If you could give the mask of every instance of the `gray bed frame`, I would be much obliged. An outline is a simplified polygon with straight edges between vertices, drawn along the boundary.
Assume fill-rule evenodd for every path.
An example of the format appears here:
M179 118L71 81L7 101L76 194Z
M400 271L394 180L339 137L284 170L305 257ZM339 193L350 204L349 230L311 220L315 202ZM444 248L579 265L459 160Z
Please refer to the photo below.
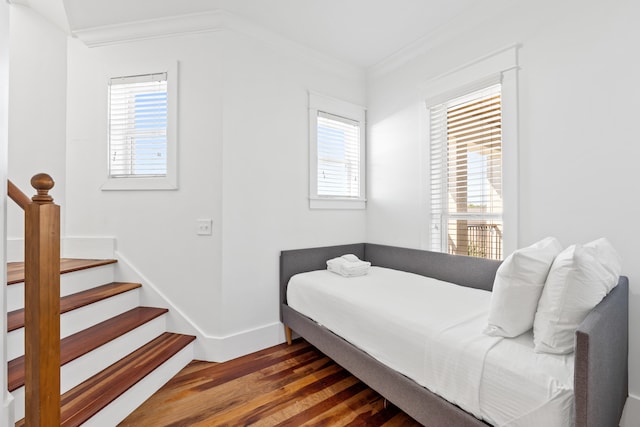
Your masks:
M348 253L352 253L375 266L385 267L414 273L470 287L491 290L497 269L501 262L492 260L374 244L362 243L327 247L282 251L280 258L281 319L287 330L295 332L423 425L432 427L449 426L487 426L484 422L381 363L356 347L287 305L286 291L289 280L294 274L326 268L326 260ZM575 395L575 425L579 427L611 427L618 426L628 391L628 277L621 276L617 287L593 309L579 327L576 336L575 371L574 379Z

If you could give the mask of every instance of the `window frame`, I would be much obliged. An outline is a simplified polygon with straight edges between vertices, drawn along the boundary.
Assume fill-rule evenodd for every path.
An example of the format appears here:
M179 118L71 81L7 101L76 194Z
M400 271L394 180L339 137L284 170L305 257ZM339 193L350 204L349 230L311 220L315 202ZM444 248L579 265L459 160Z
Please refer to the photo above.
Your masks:
M366 111L364 107L309 91L309 209L366 209L366 122ZM359 166L359 194L355 197L318 195L318 116L319 112L343 118L358 124L360 141Z
M433 222L431 204L431 178L430 151L431 147L430 134L430 111L432 107L495 84L501 84L502 118L502 179L503 201L502 221L503 227L503 258L518 248L519 233L518 194L519 183L518 132L518 65L517 56L519 45L512 45L427 81L422 87L422 95L425 100L423 138L426 141L422 181L425 185L422 204L424 217L429 219L425 223L422 246L430 250L436 250L432 246L434 232L444 233L442 229L435 231L431 226ZM447 240L441 238L440 250L447 253Z
M110 176L110 164L109 160L110 152L108 135L107 140L105 169L106 180L100 189L104 191L159 190L178 190L178 161L177 138L178 114L177 110L178 100L178 62L173 62L159 67L148 66L145 70L132 70L109 77L108 81L121 76L149 75L166 73L167 79L167 144L166 148L167 156L167 170L165 176ZM107 105L107 123L110 112ZM109 87L107 81L107 104Z
M500 121L502 116L502 84L496 83L475 90L433 106L429 109L431 136L435 133L439 139L430 141L431 165L430 175L433 183L440 183L430 187L431 191L431 249L449 253L449 237L454 233L451 229L452 221L483 221L489 223L500 223L502 229L503 211L502 173L503 169L502 151L503 139L500 125L499 185L501 194L499 211L494 211L493 207L487 212L472 212L466 209L464 212L452 211L451 200L453 189L455 201L461 188L466 206L469 206L471 192L478 196L477 191L472 190L475 185L466 179L478 179L478 165L485 160L473 159L473 151L469 150L465 141L460 144L451 141L449 112L481 103L486 106L486 102L497 95L500 99ZM457 165L463 159L464 174L460 177L458 169L451 171L452 161ZM488 189L481 192L482 201L490 201L492 191ZM485 141L480 143L480 147L483 151L487 149L487 135L483 134ZM481 165L483 178L490 168ZM451 180L455 176L456 185L452 190ZM465 185L460 187L458 183L459 179L464 179ZM500 238L499 252L502 256L502 238ZM473 119L475 124L482 123L482 119ZM475 112L486 107L476 107ZM459 127L452 132L461 132ZM434 128L434 111L436 115ZM491 142L495 141L492 134ZM434 235L439 231L438 238ZM452 158L451 152L452 148L454 153ZM467 129L468 133L475 132Z

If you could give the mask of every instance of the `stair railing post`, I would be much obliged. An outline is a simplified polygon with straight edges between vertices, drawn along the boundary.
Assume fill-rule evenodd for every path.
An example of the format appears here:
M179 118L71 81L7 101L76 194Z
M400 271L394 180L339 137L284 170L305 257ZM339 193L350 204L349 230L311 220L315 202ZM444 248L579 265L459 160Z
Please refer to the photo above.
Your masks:
M31 184L37 191L30 204L25 208L25 425L30 426L60 426L60 207L53 203L53 198L47 193L54 185L53 179L47 174L39 174L32 177Z

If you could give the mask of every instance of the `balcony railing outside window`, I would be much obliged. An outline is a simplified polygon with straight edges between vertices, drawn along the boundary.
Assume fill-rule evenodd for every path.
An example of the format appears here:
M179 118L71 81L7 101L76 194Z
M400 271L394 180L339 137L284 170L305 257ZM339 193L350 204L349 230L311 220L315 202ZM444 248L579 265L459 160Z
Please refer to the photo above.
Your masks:
M502 225L470 220L454 220L449 224L448 247L449 254L464 255L498 260L502 259Z

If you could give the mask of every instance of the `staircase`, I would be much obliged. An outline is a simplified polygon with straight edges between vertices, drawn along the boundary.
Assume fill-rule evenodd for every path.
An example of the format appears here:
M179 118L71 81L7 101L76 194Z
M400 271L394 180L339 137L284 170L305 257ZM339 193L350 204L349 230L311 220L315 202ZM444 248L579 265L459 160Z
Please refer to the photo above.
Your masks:
M114 282L114 267L116 260L61 259L60 301L61 417L61 426L115 426L193 359L193 342L196 337L166 332L166 309L139 306L141 284L135 283ZM15 412L16 426L23 426L25 413L24 396L24 268L22 263L9 263L7 270L7 314L8 332L7 337L8 387L15 399Z

